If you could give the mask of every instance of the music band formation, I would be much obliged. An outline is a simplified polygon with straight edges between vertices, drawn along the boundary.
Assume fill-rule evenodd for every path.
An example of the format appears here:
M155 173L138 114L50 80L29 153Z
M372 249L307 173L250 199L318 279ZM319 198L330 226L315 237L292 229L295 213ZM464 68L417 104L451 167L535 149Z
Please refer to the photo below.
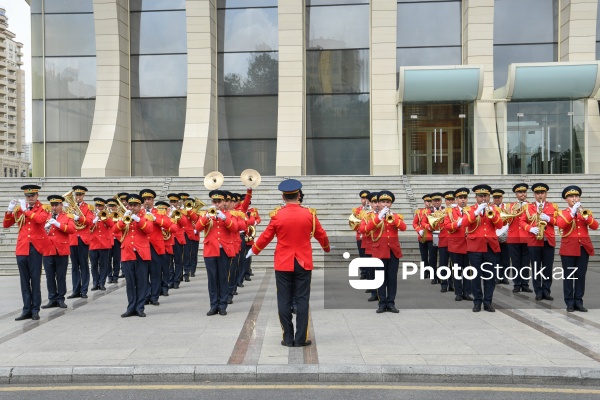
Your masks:
M583 304L586 271L589 259L595 252L587 229L598 230L598 221L594 219L591 211L583 209L580 202L582 189L572 184L562 190L562 197L566 202L566 208L560 209L558 205L546 201L549 186L544 183L536 183L530 186L536 200L527 202L529 184L519 182L512 190L516 198L514 202L504 203L505 191L482 184L471 188L476 200L473 205L468 206L470 190L464 187L442 193L438 192L423 196L423 207L415 210L412 226L417 234L422 264L432 267L431 284L440 284L442 293L454 293L456 301L473 301L473 312L485 311L494 312L493 295L496 284L509 284L508 275L513 281L513 292L535 293L535 301L552 300L551 291L557 227L562 239L559 251L564 272L563 293L567 311L587 311ZM367 301L378 301L377 313L389 312L398 313L395 303L399 260L402 256L397 231L405 231L407 227L401 215L392 213L390 209L395 197L390 191L372 192L364 190L359 193L362 205L352 210L348 223L355 232L360 257L375 257L383 260L385 275L384 283L378 290L367 290L371 295ZM437 268L449 267L461 272L469 266L475 267L476 273L473 279L456 279L453 273L448 279L438 279ZM374 279L374 268L363 268L360 279ZM494 272L493 279L484 279L490 272Z

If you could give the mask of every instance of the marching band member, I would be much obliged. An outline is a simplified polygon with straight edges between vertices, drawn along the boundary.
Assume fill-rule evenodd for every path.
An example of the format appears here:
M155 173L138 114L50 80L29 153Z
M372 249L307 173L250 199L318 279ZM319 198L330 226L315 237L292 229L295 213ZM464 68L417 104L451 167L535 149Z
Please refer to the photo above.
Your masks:
M398 235L398 231L406 231L406 225L401 215L392 213L390 209L395 200L395 196L392 192L384 190L379 193L378 198L380 210L368 223L365 229L367 233L371 232L373 236L372 252L372 256L381 259L384 265L384 271L385 275L383 285L377 289L379 303L376 312L381 313L388 311L398 314L399 310L395 306L395 300L397 289L397 277L399 264L399 260L402 256Z
M440 267L444 266L448 266L449 257L448 244L448 238L449 234L445 226L445 217L439 222L439 241L438 245L439 261ZM445 202L445 206L444 210L446 215L450 213L455 205L454 190L443 192L443 197ZM453 283L451 279L441 280L441 292L444 293L449 291L447 290L453 291Z
M565 275L563 282L564 301L567 307L567 312L579 311L584 312L588 311L583 304L583 298L585 290L585 281L589 257L595 254L593 245L589 235L589 229L598 230L599 222L593 217L591 211L583 210L580 201L582 191L580 187L572 185L566 187L562 193L562 198L565 199L568 207L560 212L556 223L562 232L561 246L559 251Z
M524 213L521 215L520 222L521 227L527 232L529 232L528 241L528 246L530 259L533 269L533 285L536 296L535 300L554 300L551 295L552 271L554 259L555 245L555 227L558 214L558 206L554 203L550 203L546 202L547 192L550 188L544 183L535 183L531 188L534 193L536 201L528 205Z
M476 204L470 207L463 219L467 219L466 223L467 243L467 252L470 263L477 271L471 283L474 300L473 312L480 312L482 301L486 312L495 312L492 302L495 285L495 277L490 278L483 275L484 270L483 266L486 265L485 270L494 273L497 260L497 254L500 250L496 229L500 229L503 224L498 210L494 207L489 205L489 200L491 189L489 185L481 184L473 187L473 191L476 195Z
M370 192L369 195L370 210L363 210L360 215L361 221L357 232L362 236L361 245L363 252L362 257L372 257L373 236L373 232L366 233L366 227L369 221L373 220L376 213L380 212L379 199L378 201L379 192ZM366 291L371 294L368 302L379 301L376 288L371 290ZM371 280L375 278L375 270L372 268L367 268L366 274L366 278Z
M47 230L52 246L48 246L43 258L44 268L46 275L49 303L40 307L45 309L54 307L67 308L65 301L65 297L67 289L66 282L66 278L68 267L68 259L70 254L69 235L75 232L75 226L73 220L66 215L63 211L63 205L64 197L57 195L52 195L47 198L50 203L51 209L51 217L48 221L45 226Z
M160 295L165 297L170 296L168 292L171 275L170 265L173 258L175 237L178 230L177 223L170 218L169 209L169 204L163 201L159 201L154 204L157 210L157 214L162 216L166 219L169 219L171 223L168 228L161 227L161 233L163 237L165 248L165 253L162 257L163 259L161 273L161 289L159 289Z
M420 224L421 228L425 233L424 239L425 238L427 245L428 259L427 264L433 268L434 274L431 280L431 284L435 284L439 283L436 275L438 258L438 253L439 235L438 226L434 227L430 225L427 216L432 215L437 211L442 211L441 203L442 201L442 193L437 192L430 195L432 203L431 207L423 211Z
M172 214L177 211L180 213L179 218L175 218L174 223L178 226L174 233L175 239L173 246L173 267L170 275L169 288L179 289L183 274L183 260L184 248L186 244L185 229L190 224L183 212L184 210L180 210L180 196L174 192L167 195L171 207L169 212Z
M129 207L129 205L127 201L128 196L128 192L121 192L117 195L121 202L127 210ZM123 278L125 277L123 273L121 267L121 271L117 278ZM119 240L121 241L122 237L122 232L120 232ZM117 228L112 230L117 231ZM119 250L120 248L120 242L119 244ZM119 256L120 254L120 249L119 251Z
M515 194L517 201L510 204L507 211L511 214L516 216L507 220L508 228L507 244L512 265L516 270L516 276L513 280L513 293L524 292L531 293L534 291L529 288L529 277L525 278L525 268L529 267L530 263L528 245L529 233L523 229L520 223L520 216L527 207L527 191L530 186L526 183L519 183L514 185L512 190Z
M185 225L186 246L184 246L183 263L184 278L185 282L189 282L189 276L194 277L196 269L199 246L199 232L194 228L199 216L194 210L187 210L182 206L182 212L190 223ZM183 204L191 196L187 193L178 193Z
M461 275L463 270L468 264L466 235L465 231L466 225L464 217L466 213L468 197L470 190L464 187L454 191L454 195L456 203L456 207L452 208L447 214L444 220L444 224L445 228L448 233L448 248L450 259L453 265L457 267ZM455 297L455 301L461 301L463 300L472 301L471 292L471 281L467 279L456 279L452 275Z
M114 244L114 238L112 231L114 224L113 220L108 215L105 210L105 200L96 196L94 200L97 212L92 222L93 224L90 230L90 249L89 256L91 264L91 271L93 282L91 291L100 290L106 290L105 285L107 275L109 267L109 256L110 250ZM107 214L104 219L99 218L102 212Z
M352 214L355 218L360 219L362 210L366 207L368 203L368 199L370 192L366 190L360 190L359 197L361 201L361 206L356 207L352 210ZM356 239L359 257L364 257L364 250L361 245L362 239L362 234L358 230L360 224L358 224L352 229L356 231ZM368 268L360 267L360 279L367 279L367 272Z
M261 219L259 214L257 208L252 207L252 208L249 207L246 212L247 218L247 226L245 238L246 242L246 249L249 249L254 243L254 238L256 237L251 234L251 226L254 226L254 235L256 234L256 226L261 223ZM243 264L242 273L239 280L242 284L244 280L251 281L251 275L253 275L251 269L251 264L252 258L246 258L245 256L240 259ZM242 195L242 200L246 201L245 200L247 195ZM250 206L251 202L250 200L249 204Z
M497 264L501 267L499 268L500 277L496 280L496 284L510 284L505 274L506 268L510 267L510 260L508 246L506 242L507 240L507 234L509 226L505 221L503 227L497 230L497 234L500 246L500 251ZM506 212L509 208L503 202L503 197L505 193L502 189L492 189L492 197L494 206L500 211Z
M121 245L122 265L122 270L126 280L126 287L128 302L127 311L120 316L124 318L133 316L146 317L144 310L144 306L147 298L149 266L151 258L150 241L149 237L153 233L154 227L153 222L149 220L146 213L142 208L142 197L136 194L129 194L126 200L128 204L129 208L122 219L119 219L116 225L118 229L123 232L123 241Z
M41 279L42 255L45 249L52 245L45 230L45 224L51 216L38 200L38 193L41 187L34 185L25 185L21 187L25 195L25 199L11 200L4 218L3 227L8 228L15 224L19 226L16 248L16 259L19 271L23 306L22 313L14 320L19 321L27 319L39 320L39 313L41 305Z
M276 281L279 318L283 333L282 346L297 347L310 345L308 338L308 323L311 275L313 267L311 237L318 241L325 252L330 252L329 240L316 215L316 211L301 206L298 202L299 194L302 184L296 179L287 179L279 184L278 189L282 192L282 196L285 206L271 213L272 217L267 227L257 240L246 256L257 255L277 236L274 264ZM296 299L297 310L295 335L291 309L293 298Z
M235 193L235 203L233 209L239 216L240 220L244 221L244 223L240 223L238 227L241 244L241 249L238 258L238 266L236 272L236 286L243 287L243 282L245 275L245 255L247 250L245 238L250 225L255 223L250 220L247 214L248 209L251 202L252 194L252 189L248 187L247 192L245 195Z
M113 239L113 243L112 247L109 252L108 283L118 283L118 279L120 274L121 266L121 244L122 232L113 225L112 231ZM111 214L117 213L118 209L118 203L116 199L112 198L107 200L107 205Z
M84 199L87 188L80 185L75 185L72 189L77 205L83 216L75 214L73 217L77 231L70 236L70 255L72 267L72 280L73 286L71 295L66 298L70 299L80 297L87 298L87 293L89 284L90 272L88 261L89 257L89 230L92 224L94 218L93 207L88 206Z

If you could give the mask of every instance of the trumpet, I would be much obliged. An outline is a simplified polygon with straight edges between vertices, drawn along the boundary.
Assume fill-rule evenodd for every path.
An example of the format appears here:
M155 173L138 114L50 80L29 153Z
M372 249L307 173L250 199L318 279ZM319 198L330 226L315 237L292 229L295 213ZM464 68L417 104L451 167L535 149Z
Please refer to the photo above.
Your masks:
M207 212L208 216L211 217L216 217L217 213L218 213L217 209L213 207L214 208L209 208Z
M587 209L583 209L579 208L578 211L581 216L585 219L589 218L587 217L592 217L593 215L592 211Z
M108 215L107 211L103 210L104 211L100 211L97 215L100 221L106 221L104 220L108 219Z
M129 225L132 221L131 215L125 215L122 220L123 220L123 222L127 225Z
M389 210L385 217L386 222L391 224L392 223L394 222L394 214L390 211Z
M171 213L170 218L174 220L176 222L180 220L182 215L181 213L182 212L177 209L173 209Z
M184 208L188 211L193 211L197 213L199 212L199 210L205 206L205 203L203 202L198 198L194 198L194 200L189 199L184 202Z
M493 219L494 217L494 208L493 210L494 205L492 203L488 203L488 205L486 208L485 213L486 211L486 215L489 219Z
M121 215L117 212L112 212L114 213L110 213L110 217L111 217L113 222L117 222L119 220L120 216Z

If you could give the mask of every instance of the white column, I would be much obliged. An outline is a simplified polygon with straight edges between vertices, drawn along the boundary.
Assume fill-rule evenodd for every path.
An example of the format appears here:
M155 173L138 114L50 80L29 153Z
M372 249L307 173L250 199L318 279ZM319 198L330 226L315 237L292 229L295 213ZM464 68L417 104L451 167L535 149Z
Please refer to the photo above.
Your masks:
M217 98L217 21L216 0L186 0L187 41L188 49L188 77L186 119L184 137L179 169L179 176L201 176L218 169L218 131Z
M88 147L81 169L81 176L131 176L131 164L129 88L129 29L128 0L93 0L96 47L97 77L96 99L92 130Z

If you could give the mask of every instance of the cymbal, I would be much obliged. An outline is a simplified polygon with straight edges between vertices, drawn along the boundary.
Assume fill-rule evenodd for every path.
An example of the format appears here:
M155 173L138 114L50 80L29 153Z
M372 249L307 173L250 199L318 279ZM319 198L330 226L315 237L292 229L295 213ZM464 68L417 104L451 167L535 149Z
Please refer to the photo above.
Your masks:
M244 186L252 188L255 188L259 186L261 182L261 175L256 170L252 169L246 169L241 173L240 178Z
M223 174L218 171L213 171L205 176L204 181L204 186L209 190L213 190L217 189L223 184L224 180L224 178Z

